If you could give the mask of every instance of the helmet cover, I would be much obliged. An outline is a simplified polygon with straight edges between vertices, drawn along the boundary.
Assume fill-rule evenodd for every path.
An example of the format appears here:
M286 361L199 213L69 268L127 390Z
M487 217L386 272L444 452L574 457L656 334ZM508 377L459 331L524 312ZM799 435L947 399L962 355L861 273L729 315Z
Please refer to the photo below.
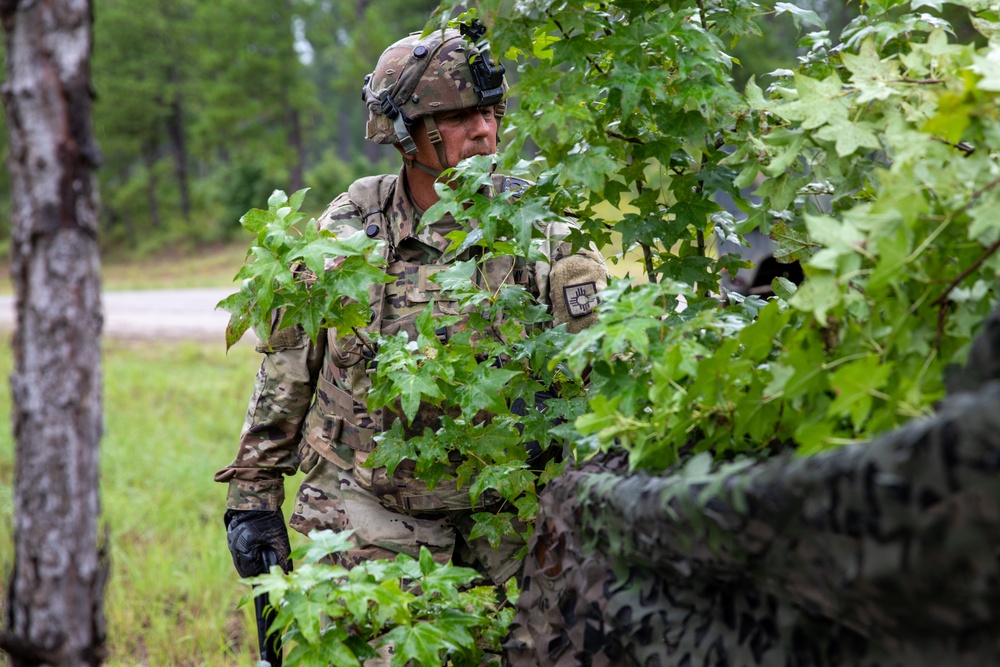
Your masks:
M365 137L375 143L388 144L401 143L409 154L407 143L412 144L408 125L419 118L439 113L483 106L495 106L497 118L502 117L504 109L503 97L507 89L502 66L493 68L491 63L486 66L493 74L492 87L470 66L470 62L488 63L488 44L483 49L465 38L457 29L436 30L425 37L414 33L388 47L381 56L373 73L367 76L362 96L367 106L369 117Z

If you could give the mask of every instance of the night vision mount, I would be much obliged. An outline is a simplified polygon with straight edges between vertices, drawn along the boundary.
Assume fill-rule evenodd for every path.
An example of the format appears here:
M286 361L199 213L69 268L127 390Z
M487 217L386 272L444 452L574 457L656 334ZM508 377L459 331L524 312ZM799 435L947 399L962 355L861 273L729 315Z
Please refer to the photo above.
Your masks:
M489 54L490 47L489 42L485 39L486 27L476 18L471 23L459 25L461 34L475 44L479 51L478 55L470 58L469 63L473 79L474 89L479 98L478 107L493 106L503 101L503 81L505 69L502 63L494 65Z

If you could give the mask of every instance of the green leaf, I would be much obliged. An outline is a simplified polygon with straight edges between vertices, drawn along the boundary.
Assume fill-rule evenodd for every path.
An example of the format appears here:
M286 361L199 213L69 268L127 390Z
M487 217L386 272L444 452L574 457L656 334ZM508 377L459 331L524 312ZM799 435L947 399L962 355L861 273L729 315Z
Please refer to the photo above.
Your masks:
M848 107L843 97L841 80L833 73L825 79L819 80L800 74L796 74L794 80L799 97L796 101L777 107L775 112L790 120L801 121L801 127L805 129L816 129L830 123L844 122L848 121Z
M785 277L779 276L772 281L771 285L775 295L784 300L787 301L792 297L797 290L797 285Z
M443 595L454 594L463 587L467 587L476 581L484 578L476 569L456 566L450 563L440 564L436 563L427 548L422 546L420 559L422 575L421 586L429 593L439 593ZM423 556L426 551L427 556Z
M855 429L859 429L871 412L875 390L883 389L892 369L891 365L886 364L876 355L869 355L862 359L845 364L836 370L830 378L830 384L837 396L827 409L830 416L850 416Z
M776 15L787 13L791 14L796 28L801 28L803 23L816 27L822 30L826 29L825 23L820 18L816 12L785 2L777 2L774 6Z
M998 50L994 45L986 56L974 56L971 69L983 78L975 85L978 89L987 91L996 92L1000 91L1000 57L998 57Z
M515 533L511 523L512 515L508 513L496 513L480 512L472 515L475 524L470 534L471 540L485 537L494 549L499 547L504 537Z
M925 132L943 138L952 143L959 142L972 121L972 115L978 113L975 103L969 102L964 95L950 94L944 94L938 99L937 112L920 128Z
M809 236L799 229L790 226L782 222L777 222L772 228L770 236L775 243L774 257L781 263L791 263L797 261L803 261L811 257L814 252L819 249L819 245L811 240Z
M433 403L444 397L434 378L425 376L422 372L416 373L391 373L390 378L401 401L404 413L409 423L412 423L420 406L421 402L425 400Z
M492 362L486 361L477 365L471 377L453 391L453 400L462 408L462 414L471 420L481 410L487 410L496 414L501 414L508 411L505 404L502 389L519 371L493 367Z
M760 110L772 110L774 105L770 102L764 99L762 90L756 83L755 76L751 76L745 86L745 92L746 100L751 109Z
M372 284L393 282L395 278L387 275L383 270L369 263L364 256L352 256L346 258L336 270L325 271L318 275L316 285L332 297L338 299L345 297L364 304L367 310L369 288Z
M801 285L789 302L795 307L813 314L817 321L825 324L828 311L835 307L841 302L842 296L835 277L828 274L821 274L813 276L809 276Z
M877 136L872 130L871 125L862 121L856 122L842 120L832 122L818 131L815 136L824 140L835 142L835 148L838 155L842 157L851 155L860 148L879 149L881 145Z
M323 320L323 303L313 299L307 294L303 295L295 294L286 305L282 318L282 328L288 328L294 322L299 323L313 342L317 341Z
M764 361L770 354L775 343L776 338L791 317L791 310L783 311L777 302L772 301L768 306L761 310L756 321L742 330L739 335L740 341L744 348L744 357L756 362Z
M443 291L447 292L464 290L473 284L472 278L476 270L476 263L473 259L469 261L458 261L431 276L430 281L441 285Z
M268 199L268 205L271 212L276 213L278 209L286 205L288 201L287 196L284 191L275 189Z
M526 491L533 491L534 476L525 469L526 464L515 461L503 464L486 466L477 474L470 487L470 498L476 503L484 492L493 489L506 500L513 500Z
M297 211L300 209L306 194L310 188L302 188L294 193L289 199L289 205L293 211Z
M303 560L307 563L318 563L328 555L345 551L354 547L354 543L351 537L354 531L350 530L338 531L313 529L308 536L310 541L304 545L296 548L291 555L297 560Z
M898 93L889 83L899 80L900 76L898 65L890 59L883 60L879 57L874 38L868 38L862 44L858 56L845 51L841 57L846 68L852 73L851 80L857 87L861 93L856 99L856 104L864 104L874 100L883 100Z
M244 214L239 220L242 226L249 231L256 234L262 231L272 220L272 215L268 211L264 211L260 209L251 209Z
M419 622L412 626L400 626L393 629L386 635L382 644L392 642L395 646L391 661L392 667L402 667L412 660L414 664L424 667L439 667L443 664L442 654L454 645L449 641L445 629L438 627L434 622Z

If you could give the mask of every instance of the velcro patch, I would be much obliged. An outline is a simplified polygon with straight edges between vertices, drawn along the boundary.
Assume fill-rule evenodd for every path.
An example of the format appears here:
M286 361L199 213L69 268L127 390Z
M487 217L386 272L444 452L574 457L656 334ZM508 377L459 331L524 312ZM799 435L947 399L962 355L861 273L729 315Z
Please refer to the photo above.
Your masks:
M568 285L563 288L567 309L570 315L575 318L583 317L590 314L599 300L597 296L597 287L595 282L588 282L579 284Z

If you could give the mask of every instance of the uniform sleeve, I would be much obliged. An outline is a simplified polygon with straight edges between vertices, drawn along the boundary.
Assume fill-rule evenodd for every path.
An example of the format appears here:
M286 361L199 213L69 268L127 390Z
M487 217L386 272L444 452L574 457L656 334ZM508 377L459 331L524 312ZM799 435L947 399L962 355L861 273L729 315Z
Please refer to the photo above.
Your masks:
M535 268L535 281L538 287L540 299L551 307L555 325L566 324L568 331L574 333L585 329L597 320L596 307L600 300L599 294L607 286L608 272L603 257L593 248L581 248L573 253L571 244L565 241L571 229L569 223L552 223L547 226L545 248L550 263L538 263Z
M266 342L260 342L257 348L264 356L249 404L236 457L230 465L216 473L215 481L229 484L227 508L238 510L274 510L280 507L284 499L283 476L295 474L299 465L303 422L312 403L317 379L326 349L327 333L322 329L316 343L312 343L300 325L277 330ZM358 213L346 193L333 200L318 220L320 228L328 230L340 238L358 232ZM331 259L328 263L328 270L336 268L337 262Z
M322 334L314 345L299 326L278 331L267 342L257 345L264 356L248 407L237 454L233 462L215 475L215 481L229 483L227 508L239 510L274 510L280 507L284 498L283 476L294 474L299 466L299 444L302 424L312 402L315 384L325 347L326 336Z

